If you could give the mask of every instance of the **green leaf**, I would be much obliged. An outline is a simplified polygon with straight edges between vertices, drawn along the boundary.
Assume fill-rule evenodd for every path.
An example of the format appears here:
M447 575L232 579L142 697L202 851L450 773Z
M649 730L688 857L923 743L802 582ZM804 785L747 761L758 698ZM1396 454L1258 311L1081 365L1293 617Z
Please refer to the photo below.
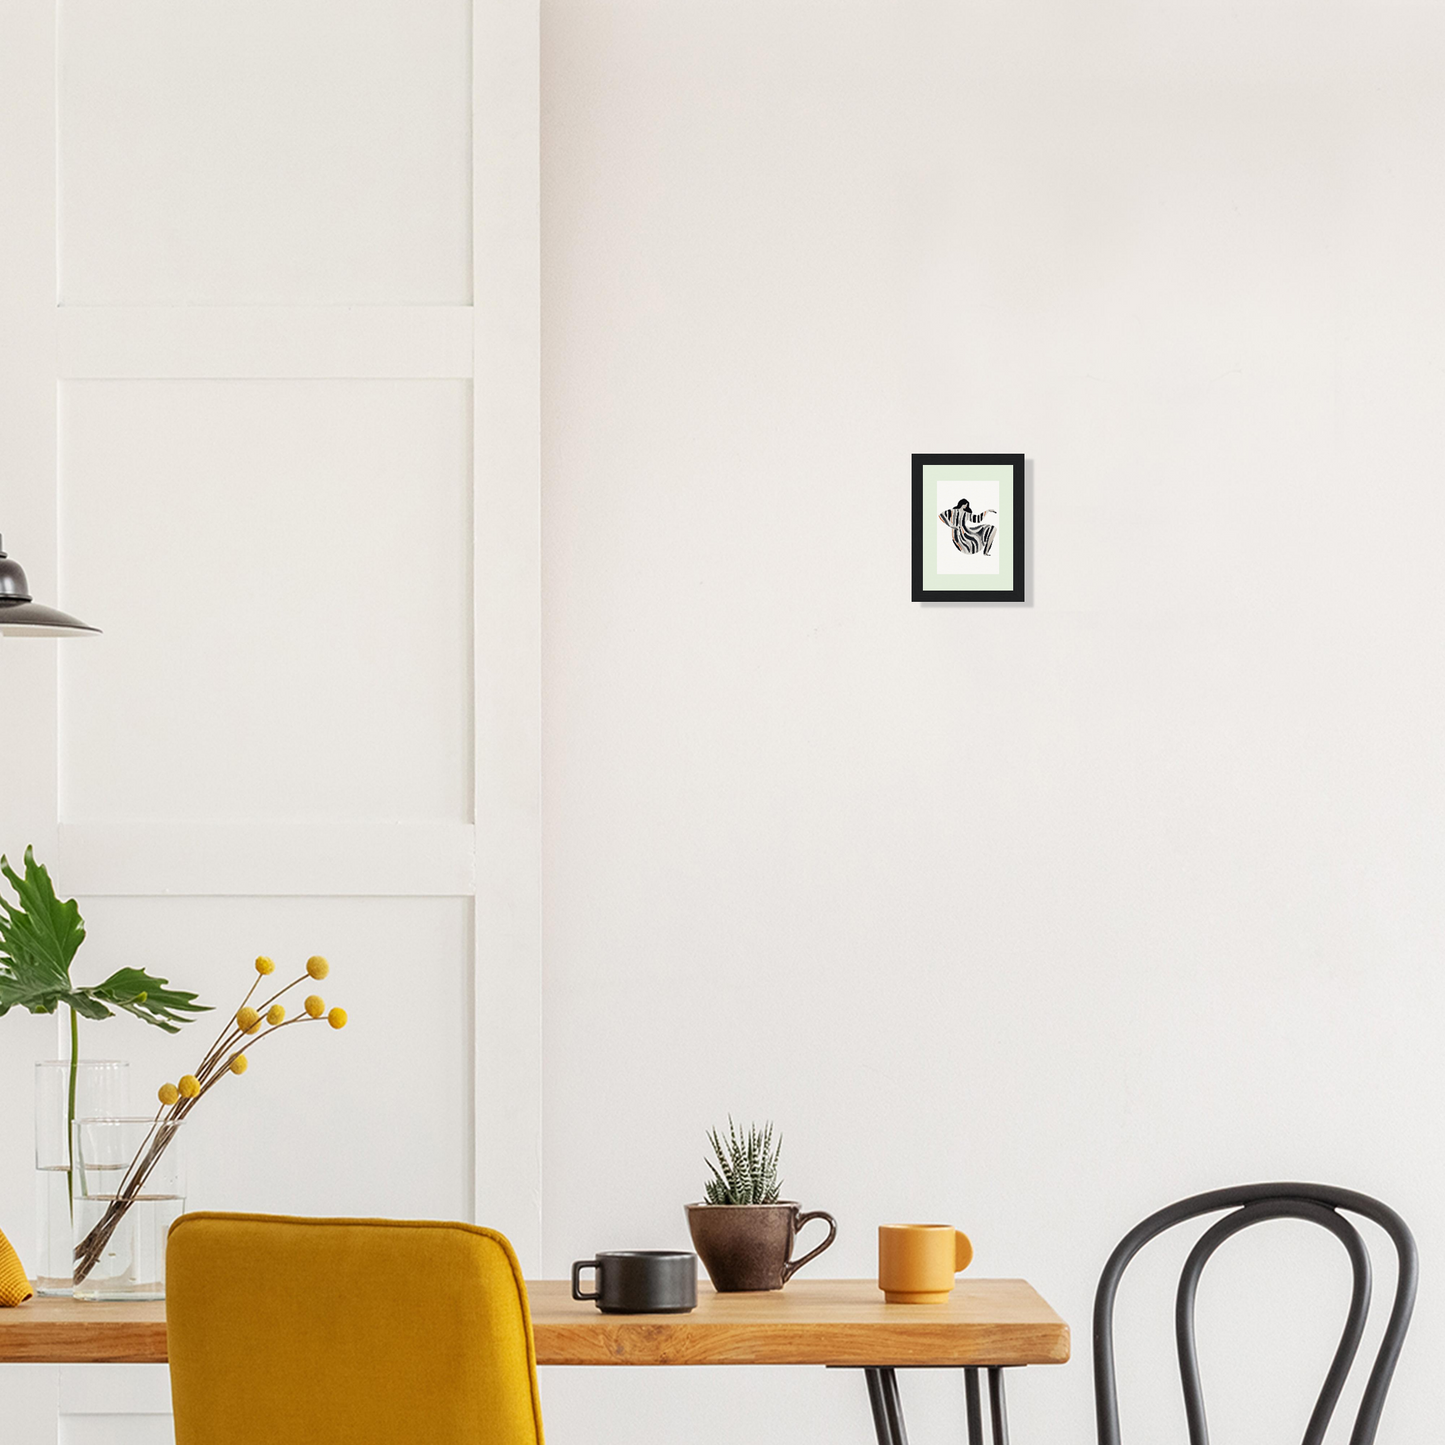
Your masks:
M93 990L82 989L72 991L62 996L59 1001L74 1009L77 1014L88 1019L97 1020L113 1017L113 1011L93 996Z
M94 1000L102 1000L168 1032L178 1032L177 1026L191 1021L184 1014L210 1010L208 1006L198 1004L196 993L169 989L167 979L153 977L142 969L126 968L118 971L99 984L79 992Z
M173 1033L195 1013L209 1010L196 1002L196 994L168 988L168 981L134 968L121 969L100 984L85 988L73 987L69 966L87 934L75 900L59 901L46 868L34 860L33 849L26 847L24 876L18 875L0 855L0 871L18 896L14 904L0 895L0 1016L17 1006L34 1013L51 1013L64 1004L83 1017L97 1021L113 1017L116 1009L126 1011L152 1025Z
M23 878L0 854L0 871L14 889L19 903L0 897L0 1015L17 1005L37 1013L51 1013L71 990L69 966L86 934L75 900L58 900L46 868L35 861L32 848L26 847Z
M0 1017L14 1007L22 1007L33 1013L53 1013L67 989L53 987L47 983L17 977L6 970L7 960L0 960Z

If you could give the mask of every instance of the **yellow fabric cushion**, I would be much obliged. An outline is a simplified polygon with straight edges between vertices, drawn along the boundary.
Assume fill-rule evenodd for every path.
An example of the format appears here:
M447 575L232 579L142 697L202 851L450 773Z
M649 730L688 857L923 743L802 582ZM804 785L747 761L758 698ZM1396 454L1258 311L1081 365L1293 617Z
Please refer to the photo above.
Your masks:
M329 1219L195 1213L182 1216L170 1229L167 1258L168 1349L177 1445L515 1445L543 1445L531 1323L521 1271L508 1241L495 1231L460 1223Z
M0 1307L16 1306L31 1298L33 1293L25 1271L15 1251L4 1234L0 1231Z

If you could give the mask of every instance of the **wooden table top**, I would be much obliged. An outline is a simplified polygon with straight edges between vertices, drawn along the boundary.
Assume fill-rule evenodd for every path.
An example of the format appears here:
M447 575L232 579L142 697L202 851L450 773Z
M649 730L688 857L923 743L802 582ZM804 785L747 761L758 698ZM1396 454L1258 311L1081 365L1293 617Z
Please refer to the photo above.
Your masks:
M795 1280L778 1292L719 1295L701 1282L697 1309L681 1315L603 1315L591 1304L572 1301L568 1281L538 1281L527 1284L539 1365L670 1365L751 1364L915 1366L1018 1365L1066 1362L1070 1352L1069 1327L1026 1282L1020 1280L960 1279L946 1304L888 1305L873 1280ZM65 1298L35 1299L13 1309L0 1309L0 1362L63 1363L125 1362L164 1363L167 1359L164 1302L84 1303Z

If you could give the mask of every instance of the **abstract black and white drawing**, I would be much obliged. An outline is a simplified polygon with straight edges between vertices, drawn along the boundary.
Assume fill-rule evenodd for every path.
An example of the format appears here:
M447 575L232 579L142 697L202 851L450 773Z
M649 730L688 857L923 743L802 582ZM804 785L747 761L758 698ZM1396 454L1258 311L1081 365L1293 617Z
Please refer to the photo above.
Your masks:
M961 498L954 507L940 514L940 521L949 528L953 545L959 551L966 554L991 556L997 529L996 522L992 523L986 519L997 516L997 508L988 508L974 514L967 498Z
M913 455L913 595L915 601L1024 601L1024 457L1020 454L917 454Z

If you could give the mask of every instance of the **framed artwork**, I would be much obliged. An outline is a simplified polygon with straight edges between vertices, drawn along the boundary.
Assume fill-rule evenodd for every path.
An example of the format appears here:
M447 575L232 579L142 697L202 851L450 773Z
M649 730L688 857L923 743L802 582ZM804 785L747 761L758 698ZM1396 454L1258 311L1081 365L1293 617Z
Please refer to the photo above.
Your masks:
M914 601L1025 601L1024 455L1020 454L912 454L912 597Z

